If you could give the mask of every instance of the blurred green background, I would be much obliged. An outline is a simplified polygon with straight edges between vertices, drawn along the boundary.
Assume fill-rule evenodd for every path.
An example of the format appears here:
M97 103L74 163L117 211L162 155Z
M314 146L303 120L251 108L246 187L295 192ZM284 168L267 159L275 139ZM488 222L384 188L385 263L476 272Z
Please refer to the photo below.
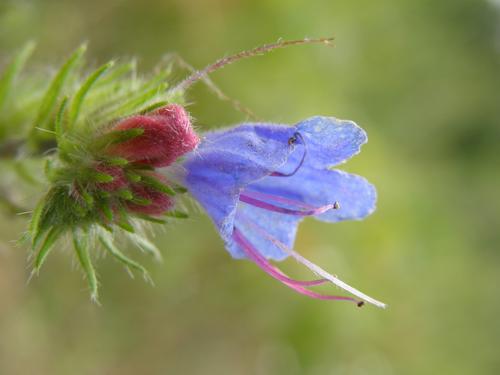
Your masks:
M499 225L500 67L500 4L498 0L399 1L187 0L102 1L0 0L0 53L3 59L30 38L39 44L31 66L58 65L81 41L88 40L90 61L97 64L119 56L137 56L145 73L167 52L176 51L198 68L226 54L276 40L335 35L335 49L307 45L240 62L212 76L226 93L242 101L265 120L292 123L317 113L355 120L369 133L370 143L343 168L366 177L379 188L378 211L365 221L329 225L308 220L300 228L296 249L367 293L390 304L386 311L368 306L360 310L350 304L315 301L293 293L248 262L231 260L208 219L200 212L187 221L166 228L154 238L164 253L164 263L158 264L143 255L133 254L149 267L157 287L132 279L109 257L98 261L103 306L91 305L83 278L70 251L55 252L49 259L40 276L27 284L29 272L26 249L15 245L26 224L23 218L0 217L0 374L496 374L500 373ZM190 110L200 130L232 124L246 119L199 84L189 92ZM308 273L290 260L285 267L293 274L304 278ZM177 71L173 78L181 79L186 72Z

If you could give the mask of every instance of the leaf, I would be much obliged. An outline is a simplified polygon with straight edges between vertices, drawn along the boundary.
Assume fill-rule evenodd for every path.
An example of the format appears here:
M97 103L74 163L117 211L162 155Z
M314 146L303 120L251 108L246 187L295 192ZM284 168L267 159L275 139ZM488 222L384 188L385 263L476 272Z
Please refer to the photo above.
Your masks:
M87 239L88 233L84 233L81 236L75 229L73 232L73 244L77 257L82 268L84 270L91 294L91 298L94 302L98 302L98 282L95 270L90 257L88 240Z
M105 235L100 235L99 240L105 249L116 259L128 268L134 269L142 273L146 280L151 281L149 274L145 267L144 267L139 263L131 259L121 252L113 243L112 239Z
M61 67L53 79L42 100L39 110L32 132L33 134L37 127L43 128L46 124L56 104L58 98L68 78L73 70L81 60L86 50L86 45L82 45L77 49Z
M72 101L69 111L68 128L71 129L76 122L83 102L87 94L92 87L97 81L100 78L114 65L113 61L106 63L91 74L87 78L76 93Z
M0 112L7 101L7 100L11 91L16 80L33 51L35 46L34 42L28 42L17 54L13 59L11 63L6 67L3 74L0 79Z

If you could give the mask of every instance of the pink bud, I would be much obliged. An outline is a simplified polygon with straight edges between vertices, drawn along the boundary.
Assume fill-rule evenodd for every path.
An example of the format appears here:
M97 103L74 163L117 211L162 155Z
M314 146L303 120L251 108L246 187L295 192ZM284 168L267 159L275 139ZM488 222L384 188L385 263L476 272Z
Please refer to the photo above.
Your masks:
M189 116L183 107L175 104L172 104L159 109L152 114L144 115L136 115L122 121L115 126L112 130L126 130L139 128L144 129L144 133L130 140L121 143L112 147L111 153L123 157L132 162L144 164L155 167L167 166L174 162L177 158L194 149L198 144L200 140L192 127Z

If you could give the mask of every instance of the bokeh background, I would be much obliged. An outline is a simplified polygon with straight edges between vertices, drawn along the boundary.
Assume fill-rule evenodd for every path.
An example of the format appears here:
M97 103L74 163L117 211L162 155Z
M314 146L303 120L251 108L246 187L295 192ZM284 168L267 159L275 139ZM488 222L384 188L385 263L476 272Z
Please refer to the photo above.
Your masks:
M226 54L276 40L335 35L335 48L308 46L292 48L242 62L214 74L213 79L229 95L240 100L268 121L292 123L317 113L356 120L371 137L363 152L344 166L346 170L365 176L379 188L378 211L365 221L329 225L308 220L300 228L296 249L367 293L390 304L387 310L311 300L296 294L264 274L250 262L231 260L208 219L198 212L187 221L167 227L154 238L166 258L161 265L141 254L134 255L148 266L157 286L131 279L110 257L99 260L102 307L90 303L85 283L70 251L54 252L39 277L26 284L29 273L25 249L14 244L26 225L25 218L0 215L0 374L500 374L499 166L500 126L500 4L498 0L399 1L201 0L86 1L28 0L0 0L0 53L3 59L29 39L39 44L31 65L55 66L84 40L89 41L89 59L97 64L119 56L137 56L145 74L168 52L175 51L199 68ZM199 84L189 92L190 110L200 130L232 124L246 118ZM307 276L307 272L290 261L284 267L296 276ZM172 78L181 79L186 73L178 70Z

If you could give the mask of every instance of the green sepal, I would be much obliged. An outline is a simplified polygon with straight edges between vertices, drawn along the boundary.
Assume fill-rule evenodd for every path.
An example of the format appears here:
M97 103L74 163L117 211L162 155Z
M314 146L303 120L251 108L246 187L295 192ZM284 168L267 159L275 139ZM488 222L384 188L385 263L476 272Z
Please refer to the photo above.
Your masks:
M125 266L125 267L137 270L137 271L142 272L143 276L147 281L151 281L149 274L145 267L144 267L139 263L131 259L122 253L114 244L112 240L109 236L105 235L100 235L98 238L100 242L103 246L111 255Z
M136 217L140 219L148 221L153 223L162 224L166 224L167 222L166 220L160 219L159 218L141 214L135 214Z
M189 215L183 211L173 210L165 213L164 216L172 218L182 219L186 219L189 218Z
M112 166L125 166L130 162L126 159L121 157L111 157L109 158L103 158L103 160L107 165Z
M127 179L131 182L136 183L140 182L142 180L142 176L131 171L126 171L126 175Z
M147 175L142 175L142 182L146 185L158 191L168 195L171 196L175 196L176 192L171 188L157 179L151 176Z
M87 237L89 233L85 232L81 235L80 235L77 230L73 230L73 246L80 264L85 273L87 281L90 291L92 301L98 303L98 282L96 273L93 265L91 259L89 252L89 242Z
M91 170L89 174L89 179L90 177L93 182L102 183L109 183L113 181L114 181L114 177L111 175L102 172L94 171L96 170Z
M45 261L51 250L52 250L55 243L59 238L62 233L62 231L53 226L48 232L42 244L39 249L35 258L34 265L34 272L38 273L41 267Z
M134 197L131 202L131 203L142 206L148 206L152 204L153 203L151 200L138 197Z
M147 114L165 106L169 104L169 102L167 101L160 101L154 103L139 111L139 114L143 114L141 115Z
M46 125L53 111L59 96L62 91L67 80L74 69L81 61L86 50L86 45L84 44L75 51L61 67L53 79L42 100L37 117L34 123L34 126L32 130L32 135L37 133L35 132L37 127L42 128Z
M97 81L100 78L114 65L114 61L110 61L99 68L89 75L74 96L72 100L71 105L69 109L68 120L68 128L71 129L78 119L81 107L86 95L92 87Z
M93 146L94 150L100 152L107 147L116 144L122 143L133 139L140 136L144 133L144 129L140 128L132 128L134 129L120 130L115 130L107 133L101 136L94 141Z
M157 247L145 238L137 234L133 234L129 233L129 236L139 247L140 248L146 252L150 253L157 261L162 261L162 257L160 252Z
M33 42L29 42L15 55L10 64L7 65L0 79L0 112L9 98L9 97L17 78L22 70L26 62L29 58L34 50L35 45Z
M133 192L127 189L123 189L115 192L115 195L122 199L129 201L133 200L134 198Z

